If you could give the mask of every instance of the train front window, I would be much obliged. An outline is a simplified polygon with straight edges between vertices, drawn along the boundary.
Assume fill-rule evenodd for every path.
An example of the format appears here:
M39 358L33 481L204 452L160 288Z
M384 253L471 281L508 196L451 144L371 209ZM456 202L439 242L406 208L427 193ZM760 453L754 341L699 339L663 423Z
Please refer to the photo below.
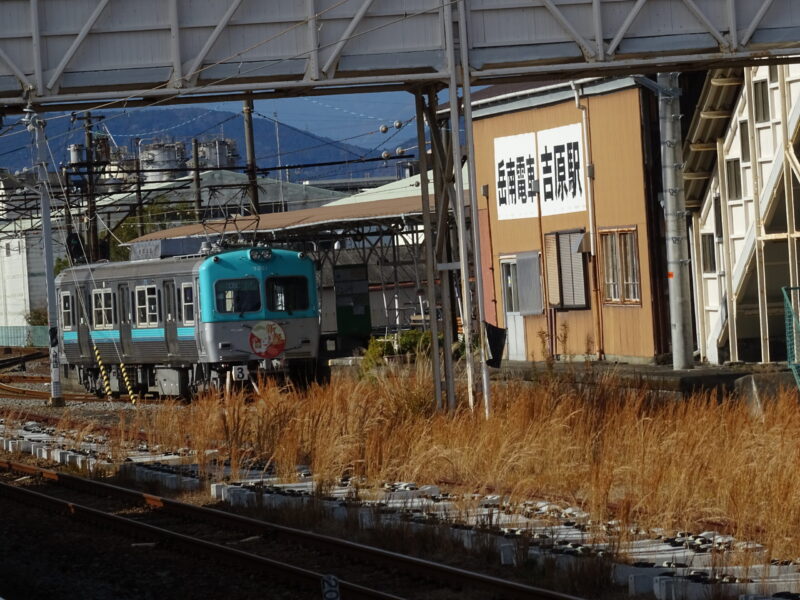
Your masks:
M218 313L237 313L241 314L249 312L259 311L261 308L261 300L259 287L257 279L252 278L221 280L216 282L215 289L216 308Z
M266 280L267 303L268 310L272 312L284 312L291 313L298 310L305 310L309 308L308 282L305 277L293 276L291 277L271 277Z

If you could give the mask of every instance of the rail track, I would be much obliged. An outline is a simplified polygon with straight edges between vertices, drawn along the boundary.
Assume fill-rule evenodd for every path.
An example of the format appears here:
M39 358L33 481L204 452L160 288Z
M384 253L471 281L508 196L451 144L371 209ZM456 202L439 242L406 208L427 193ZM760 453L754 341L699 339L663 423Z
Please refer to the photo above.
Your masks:
M21 501L27 505L38 505L130 536L219 558L256 568L300 588L319 591L326 580L331 585L330 574L337 575L340 598L373 599L448 597L440 594L457 594L459 598L551 600L581 600L574 597L335 538L254 519L240 515L181 502L131 489L24 464L0 460L0 471L23 475L24 483L0 483L0 495ZM381 589L375 589L375 582L380 582ZM247 551L233 546L247 546Z

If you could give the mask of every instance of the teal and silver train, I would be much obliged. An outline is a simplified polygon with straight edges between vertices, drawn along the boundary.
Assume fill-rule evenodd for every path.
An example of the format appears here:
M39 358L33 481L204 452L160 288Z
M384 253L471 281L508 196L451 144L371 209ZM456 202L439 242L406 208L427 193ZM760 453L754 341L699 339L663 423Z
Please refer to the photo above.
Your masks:
M301 252L259 246L240 249L218 249L195 255L75 266L60 273L56 281L59 306L60 351L65 375L83 385L88 391L100 394L107 391L100 363L112 392L133 393L187 397L210 386L224 385L228 380L249 381L257 372L284 373L297 378L308 378L315 372L319 348L320 320L314 261Z

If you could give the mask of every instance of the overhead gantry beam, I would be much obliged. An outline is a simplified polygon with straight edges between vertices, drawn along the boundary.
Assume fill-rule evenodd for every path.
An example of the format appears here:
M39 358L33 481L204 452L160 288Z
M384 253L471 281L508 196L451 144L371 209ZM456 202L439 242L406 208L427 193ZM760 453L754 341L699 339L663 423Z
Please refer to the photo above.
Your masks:
M388 0L309 0L270 4L233 0L209 4L209 10L190 12L180 0L137 0L136 4L120 0L94 0L87 8L85 0L24 0L4 4L0 25L0 105L22 107L31 101L54 109L85 101L176 101L190 97L226 99L243 92L269 92L277 95L323 93L326 88L403 87L449 82L445 14L454 14L451 25L465 21L469 81L477 85L500 81L639 72L648 69L690 69L753 61L787 59L800 50L800 15L785 2L741 0L533 0L511 3L466 2L460 11L446 11L441 0L418 0L412 9ZM27 31L18 24L31 24Z

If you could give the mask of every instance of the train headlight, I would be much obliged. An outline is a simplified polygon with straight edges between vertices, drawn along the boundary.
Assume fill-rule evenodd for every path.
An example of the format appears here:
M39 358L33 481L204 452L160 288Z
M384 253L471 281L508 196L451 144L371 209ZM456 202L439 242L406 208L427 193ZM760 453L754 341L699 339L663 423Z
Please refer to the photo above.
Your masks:
M254 248L249 251L249 255L251 260L255 262L266 262L270 260L272 256L272 251L270 248L262 247L257 247L259 248Z

